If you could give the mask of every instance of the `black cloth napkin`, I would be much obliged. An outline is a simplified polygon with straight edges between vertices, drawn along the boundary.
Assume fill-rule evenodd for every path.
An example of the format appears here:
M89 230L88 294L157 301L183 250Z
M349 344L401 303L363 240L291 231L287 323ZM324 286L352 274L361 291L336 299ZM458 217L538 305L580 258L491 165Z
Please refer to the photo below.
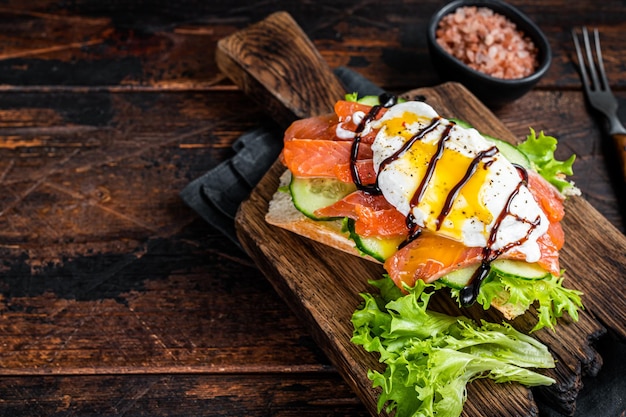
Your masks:
M181 198L208 223L227 237L241 248L240 243L236 236L234 222L237 210L242 201L246 199L255 186L277 158L282 148L282 131L278 126L270 125L255 129L244 134L233 143L233 148L236 153L233 157L219 164L186 186L180 193Z
M203 175L186 186L180 193L181 198L206 221L241 248L235 233L234 220L238 206L245 200L258 182L276 160L282 148L283 130L275 125L267 125L243 134L233 145L235 155L211 169ZM626 417L626 343L610 335L601 339L596 346L604 361L604 365L597 376L583 378L583 387L576 402L577 408L573 417ZM340 67L333 71L345 87L346 92L357 92L359 96L384 94L383 90L356 72L344 67ZM541 395L536 395L541 417L566 417L541 400Z

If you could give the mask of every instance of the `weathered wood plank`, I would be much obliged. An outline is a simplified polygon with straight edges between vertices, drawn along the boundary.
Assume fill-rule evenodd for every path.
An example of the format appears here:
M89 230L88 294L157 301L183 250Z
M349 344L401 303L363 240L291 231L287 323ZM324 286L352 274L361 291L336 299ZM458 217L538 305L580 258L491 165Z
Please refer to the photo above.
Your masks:
M360 402L335 373L294 373L285 374L209 375L131 375L11 377L0 378L0 415L11 416L55 415L74 416L128 415L133 416L239 416L258 417L267 416L298 417L330 415L335 416L358 416L365 412Z
M120 94L98 93L91 95L79 94L5 94L0 97L0 112L7 116L0 119L0 181L5 192L0 195L0 251L5 259L17 259L27 252L30 260L44 262L57 262L62 258L93 251L131 253L147 238L170 236L196 218L178 197L178 192L190 181L233 154L230 145L241 133L256 126L264 117L256 106L247 105L241 94L213 93L211 101L195 93L171 94Z
M163 90L195 89L212 90L224 86L224 77L218 70L213 59L218 40L279 10L284 10L294 16L332 67L343 65L356 69L386 88L399 92L422 86L431 86L439 82L431 67L424 35L429 18L440 4L434 1L417 4L401 0L377 3L350 1L293 2L286 0L250 4L244 0L207 2L196 1L176 2L160 2L158 7L144 0L106 4L91 0L73 2L69 6L54 0L43 0L25 3L13 0L4 3L0 11L0 82L4 89L31 87L105 87L115 89L145 88ZM571 26L593 25L600 27L610 80L617 89L626 89L626 61L620 40L626 13L620 0L605 1L600 9L592 2L565 3L556 0L531 4L518 0L512 2L534 19L546 32L554 51L554 65L538 87L578 88L580 83L570 58L572 47L569 31Z
M216 53L216 60L222 72L229 75L238 86L242 87L245 94L262 105L275 120L285 127L295 120L305 117L326 114L329 110L328 103L345 92L342 86L311 41L287 12L276 12L260 22L219 41ZM293 99L294 88L305 91L316 89L318 94L304 95L299 98ZM267 94L268 90L275 92L272 96Z
M2 294L0 375L120 373L258 372L323 371L330 366L303 328L252 263L227 241L201 224L193 224L184 234L166 239L151 239L134 252L118 255L96 254L64 260L61 265L46 265L33 274L26 264L4 272L0 286Z

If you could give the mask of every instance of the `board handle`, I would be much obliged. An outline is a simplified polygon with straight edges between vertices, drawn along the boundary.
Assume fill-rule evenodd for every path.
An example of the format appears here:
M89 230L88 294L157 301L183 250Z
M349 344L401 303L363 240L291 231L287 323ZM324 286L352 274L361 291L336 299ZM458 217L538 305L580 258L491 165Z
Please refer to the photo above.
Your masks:
M620 163L622 174L622 178L626 183L626 134L620 133L615 133L611 135L611 136L615 144Z
M250 97L265 109L275 121L285 127L295 120L331 112L336 101L346 93L344 88L303 30L287 12L277 12L259 22L220 40L217 45L216 59L219 69Z

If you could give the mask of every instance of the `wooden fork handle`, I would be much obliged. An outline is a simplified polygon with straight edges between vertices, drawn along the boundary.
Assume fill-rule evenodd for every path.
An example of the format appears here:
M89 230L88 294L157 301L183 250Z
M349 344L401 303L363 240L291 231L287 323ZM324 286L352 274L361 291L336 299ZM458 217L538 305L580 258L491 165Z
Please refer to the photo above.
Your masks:
M614 142L617 148L618 155L622 171L624 181L626 181L626 134L615 133L611 135Z

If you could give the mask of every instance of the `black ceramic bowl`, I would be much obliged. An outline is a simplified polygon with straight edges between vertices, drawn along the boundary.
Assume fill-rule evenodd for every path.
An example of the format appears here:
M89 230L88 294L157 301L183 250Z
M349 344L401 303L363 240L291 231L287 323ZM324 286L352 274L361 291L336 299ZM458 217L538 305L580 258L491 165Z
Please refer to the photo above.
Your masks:
M471 1L467 0L457 0L447 4L434 14L428 26L427 39L433 65L442 79L446 81L456 81L462 84L487 105L491 107L497 107L518 99L532 88L548 70L552 58L551 49L547 39L538 26L519 10L508 4L498 0ZM535 72L529 76L517 79L503 79L490 76L471 68L444 50L436 41L436 30L442 17L464 6L486 7L497 13L506 17L515 24L517 28L533 41L538 51L538 66Z

